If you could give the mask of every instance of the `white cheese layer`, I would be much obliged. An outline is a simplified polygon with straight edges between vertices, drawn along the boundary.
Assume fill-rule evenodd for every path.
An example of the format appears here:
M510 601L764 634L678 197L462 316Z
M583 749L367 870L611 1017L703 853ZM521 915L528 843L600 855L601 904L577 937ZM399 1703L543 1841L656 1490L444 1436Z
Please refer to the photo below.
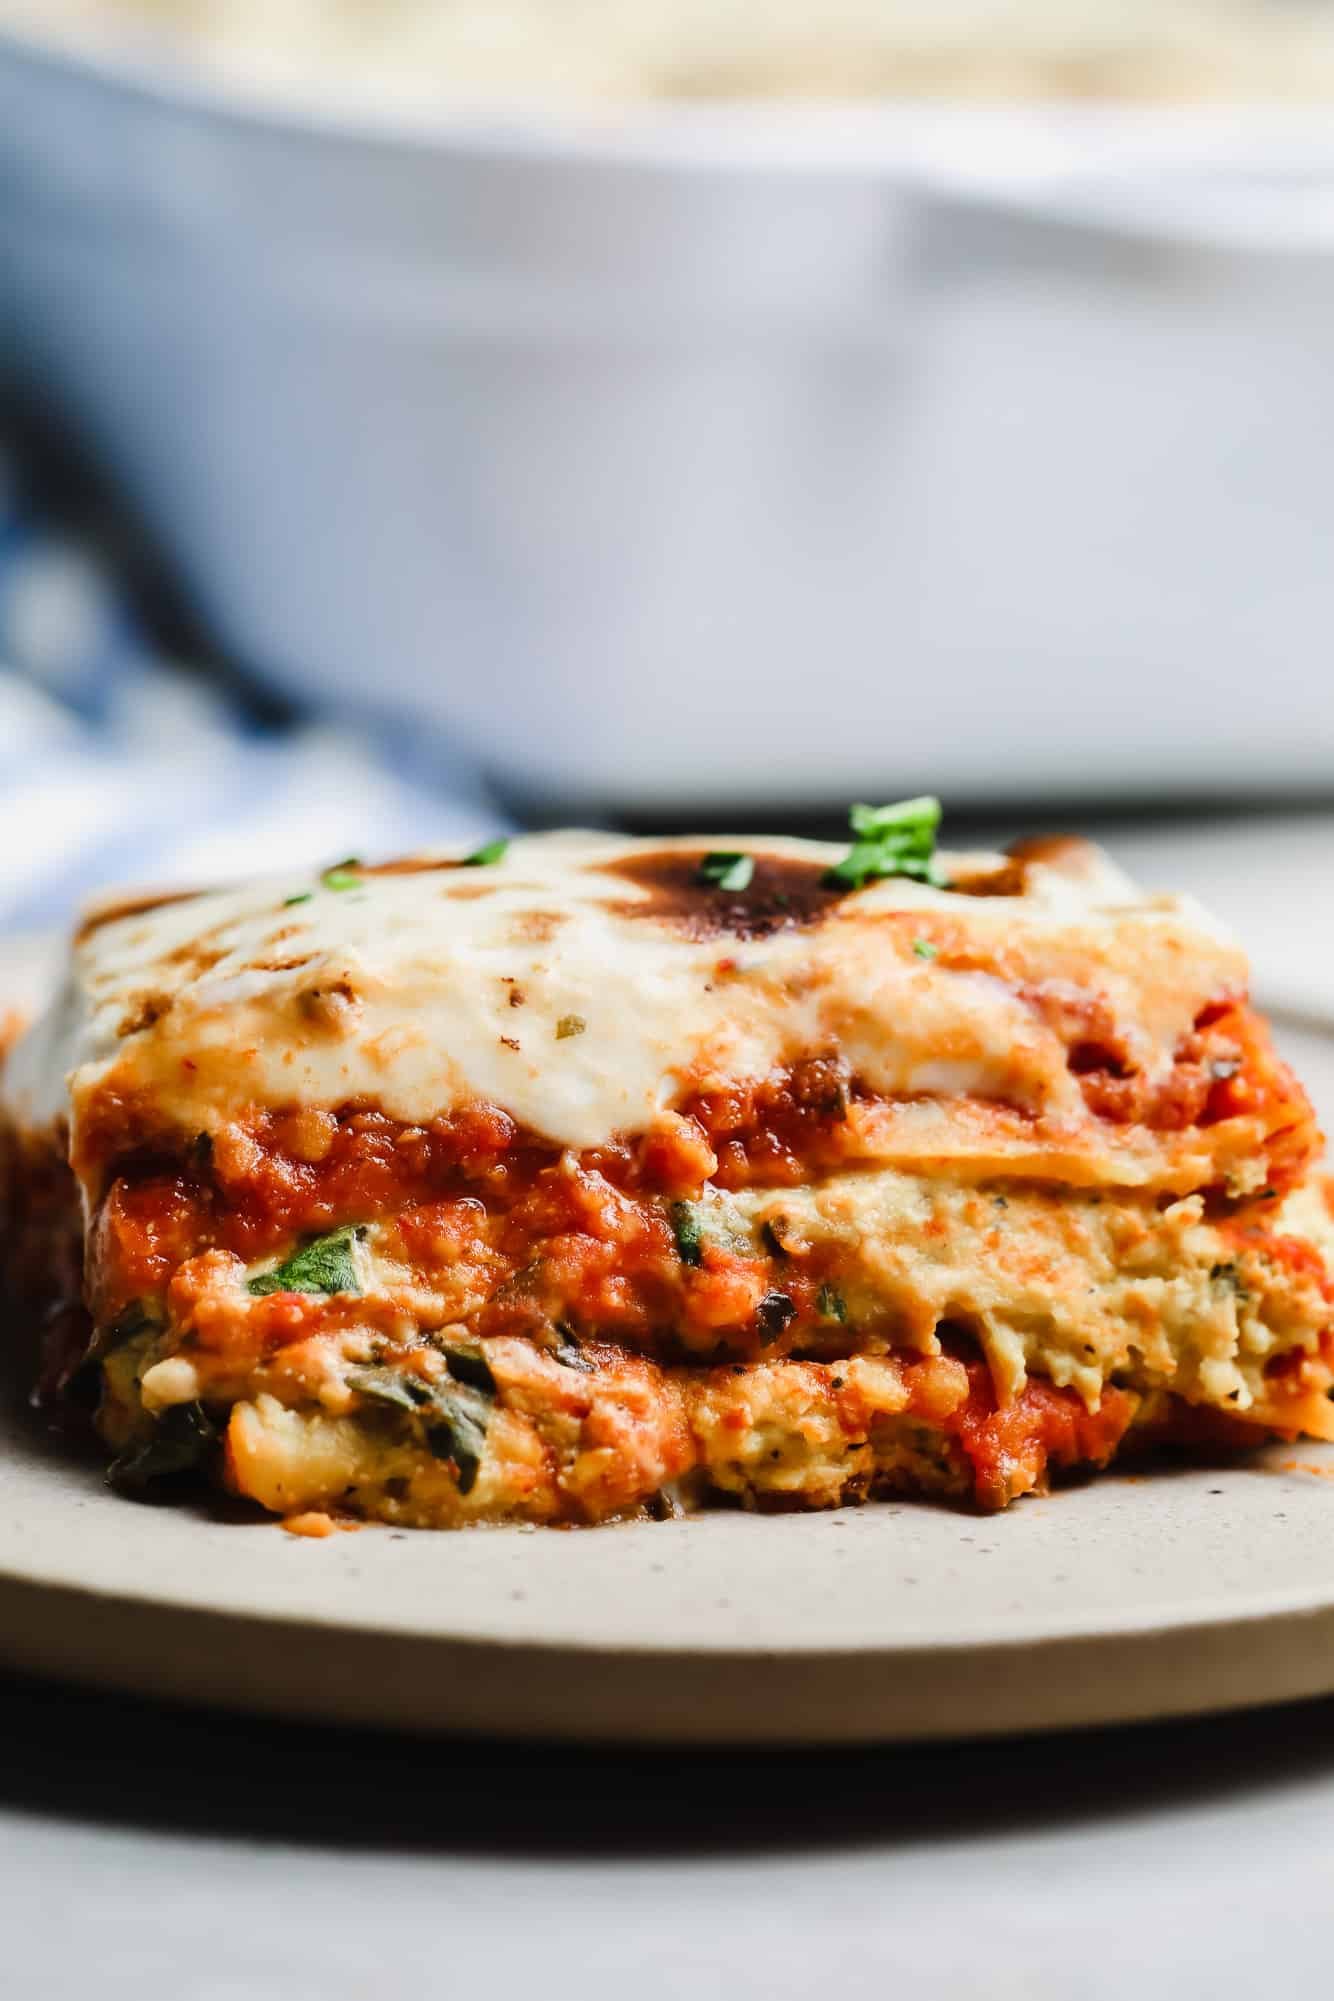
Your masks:
M653 888L652 861L718 848L754 854L758 869L807 871L812 882L844 849L796 840L701 837L670 843L571 833L518 840L491 866L416 865L339 888L291 874L94 921L76 945L63 994L17 1046L5 1075L7 1102L20 1125L42 1128L67 1115L75 1128L97 1092L149 1093L157 1119L208 1132L248 1106L334 1106L365 1099L414 1124L481 1098L557 1144L583 1148L647 1128L682 1091L763 1078L800 1058L837 1053L877 1093L972 1094L1077 1125L1083 1106L1062 1042L1032 1002L1034 983L1101 998L1149 1071L1162 1070L1206 1000L1245 988L1245 959L1199 910L1181 899L1143 898L1108 864L1084 855L1076 867L1028 863L1021 894L967 895L896 878L826 902L805 923L781 919L763 936L700 922ZM976 874L1001 858L943 856L946 870Z

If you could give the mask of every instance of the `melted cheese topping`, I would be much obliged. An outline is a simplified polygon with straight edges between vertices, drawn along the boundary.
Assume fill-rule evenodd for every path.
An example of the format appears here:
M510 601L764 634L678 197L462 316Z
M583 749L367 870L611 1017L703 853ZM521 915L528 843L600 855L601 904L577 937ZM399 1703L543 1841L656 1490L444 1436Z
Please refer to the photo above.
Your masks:
M998 1100L1074 1130L1088 1121L1066 1046L1031 1000L1035 984L1059 998L1099 997L1146 1072L1163 1073L1205 1003L1245 991L1246 963L1237 948L1188 900L1143 897L1109 864L1086 849L1016 868L998 856L941 857L952 877L1011 884L1016 893L970 895L894 878L839 897L810 889L844 848L791 840L715 837L666 842L569 833L517 840L493 866L461 867L449 855L369 872L351 889L286 876L92 919L76 945L63 995L19 1044L6 1071L6 1097L18 1124L37 1129L69 1116L75 1136L101 1096L147 1094L161 1123L208 1133L248 1106L375 1104L400 1120L423 1122L473 1100L488 1100L550 1142L581 1149L648 1128L684 1090L717 1088L833 1051L876 1093ZM716 847L757 858L752 894L682 893L694 857Z

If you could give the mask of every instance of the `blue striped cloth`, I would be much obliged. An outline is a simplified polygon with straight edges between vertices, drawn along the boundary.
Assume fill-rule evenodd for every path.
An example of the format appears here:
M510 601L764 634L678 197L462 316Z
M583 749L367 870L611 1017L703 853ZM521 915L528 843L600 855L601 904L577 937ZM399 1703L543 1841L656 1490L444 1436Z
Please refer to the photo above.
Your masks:
M15 453L0 440L0 931L31 931L62 923L87 894L110 885L204 883L282 866L325 862L351 854L380 855L494 833L503 823L476 776L428 736L380 734L315 720L267 723L220 681L169 659L135 610L126 583L106 545L40 506Z

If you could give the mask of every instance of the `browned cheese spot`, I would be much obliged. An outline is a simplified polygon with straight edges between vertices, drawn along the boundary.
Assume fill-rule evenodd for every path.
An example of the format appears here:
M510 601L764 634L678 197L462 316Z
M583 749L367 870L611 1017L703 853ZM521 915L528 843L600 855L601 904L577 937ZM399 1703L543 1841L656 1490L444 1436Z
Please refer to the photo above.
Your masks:
M1092 843L1075 836L1052 834L1018 840L1007 848L1005 858L995 866L953 878L950 887L957 892L978 897L1023 897L1031 888L1030 870L1033 865L1042 865L1076 881L1086 878L1099 866L1099 852Z
M342 1035L350 1032L360 1006L359 998L350 981L345 978L302 989L296 999L296 1005L303 1018L311 1025L331 1035Z
M96 907L84 915L74 935L74 945L80 944L105 925L148 913L199 897L205 892L196 890L184 890L121 900Z
M173 1004L172 997L164 993L151 991L138 997L133 1005L122 1018L117 1027L117 1035L122 1038L145 1031L153 1026L169 1012Z
M359 864L357 872L366 876L387 875L404 875L458 870L464 865L456 859L422 856L407 856L372 864Z
M225 958L226 954L222 948L205 946L194 940L176 949L166 956L165 964L180 968L187 979L202 979Z
M826 882L827 867L821 862L751 851L755 869L745 890L729 891L701 876L706 850L694 851L663 850L602 865L598 872L633 883L647 893L641 900L613 900L607 905L619 916L653 920L676 929L693 940L726 935L743 939L762 939L781 931L818 926L847 893L841 886Z
M1014 841L1007 850L1009 856L1022 864L1041 864L1073 880L1081 880L1097 872L1102 862L1101 853L1095 844L1079 836L1060 834L1045 834Z
M516 913L508 934L512 943L523 945L548 943L554 938L560 928L567 920L566 913L554 909L550 910L533 910Z

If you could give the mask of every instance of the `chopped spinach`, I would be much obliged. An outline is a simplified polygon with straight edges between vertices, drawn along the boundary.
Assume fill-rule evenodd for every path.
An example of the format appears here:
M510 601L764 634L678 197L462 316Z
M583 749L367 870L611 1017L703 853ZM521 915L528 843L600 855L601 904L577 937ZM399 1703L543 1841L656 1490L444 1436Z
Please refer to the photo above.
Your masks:
M368 1368L348 1371L347 1385L363 1396L410 1417L420 1425L425 1444L435 1457L454 1461L460 1493L469 1493L475 1483L484 1449L495 1386L494 1378L481 1353L446 1350L452 1373L449 1379L433 1382L389 1368Z
M427 1446L435 1457L454 1461L459 1492L466 1495L474 1486L485 1447L488 1413L484 1405L480 1412L459 1397L438 1398L425 1432Z
M669 1211L679 1256L685 1265L697 1267L701 1261L703 1242L702 1213L703 1205L695 1202L678 1201L671 1204Z
M828 1284L822 1284L817 1295L818 1310L824 1319L845 1323L847 1319L847 1306L843 1295L835 1288Z
M567 1322L559 1321L555 1323L556 1340L555 1357L562 1366L588 1373L594 1372L595 1364L584 1355L574 1330Z
M346 1378L348 1386L359 1394L372 1400L415 1415L425 1399L429 1387L420 1379L406 1376L394 1369L368 1367L349 1371Z
M485 1356L479 1348L465 1348L454 1346L447 1346L442 1349L451 1375L457 1380L493 1397L496 1392L495 1378Z
M143 1334L160 1331L163 1323L160 1317L146 1300L138 1299L129 1303L111 1323L97 1331L92 1345L95 1352L104 1355Z
M246 1284L251 1295L262 1296L284 1291L318 1294L357 1293L361 1291L353 1246L361 1232L348 1224L324 1236L312 1239L274 1270L251 1277Z
M194 1402L170 1407L157 1422L150 1437L124 1450L107 1470L107 1482L119 1492L140 1493L157 1480L197 1469L217 1440L218 1428L200 1403Z
M686 1265L699 1266L703 1251L710 1246L748 1256L755 1256L755 1248L749 1228L728 1199L691 1201L678 1200L671 1203L668 1210L680 1258Z

